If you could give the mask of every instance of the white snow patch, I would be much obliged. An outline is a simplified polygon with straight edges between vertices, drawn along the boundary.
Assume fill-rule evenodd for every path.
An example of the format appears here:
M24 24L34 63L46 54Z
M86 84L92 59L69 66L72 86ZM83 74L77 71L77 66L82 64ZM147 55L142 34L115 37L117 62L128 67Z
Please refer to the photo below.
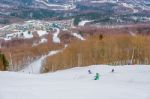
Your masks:
M37 32L39 36L40 37L45 35L48 34L47 31L39 30Z
M92 21L89 20L84 20L80 22L79 22L78 26L83 26L87 23Z
M15 38L19 37L23 38L21 37L26 38L28 39L33 38L33 34L28 32L29 31L24 31L26 32L18 32L14 33L6 34L6 37L4 37L4 40L12 40L12 38Z
M27 31L23 32L24 39L25 38L33 38L33 37L32 33L30 33Z
M95 0L91 1L91 3L117 3L119 1L111 0Z
M42 0L36 0L36 1L45 5L45 6L52 7L61 7L56 9L54 8L50 9L52 10L71 10L76 8L76 6L74 5L66 4L62 5L56 4L50 4Z
M131 31L129 32L131 36L136 36L136 33L135 33Z
M58 36L60 32L60 29L56 28L55 29L56 31L53 35L53 42L56 43L60 43L60 38Z
M81 40L86 40L79 34L77 33L73 33L71 34Z
M3 30L9 27L9 25L5 25L7 26L0 27L0 30Z
M40 44L48 42L47 41L47 39L46 38L42 38L38 43L34 43L33 46L36 46Z
M124 3L120 3L125 7L131 9L132 9L133 13L135 13L139 12L138 9L135 9L135 6L131 4Z
M42 38L39 43L43 43L47 42L47 39L46 38Z
M5 41L13 40L9 37L8 38L4 38Z
M46 6L53 7L62 7L62 5L52 4L46 3L45 1L41 0L34 0L37 2L45 4Z

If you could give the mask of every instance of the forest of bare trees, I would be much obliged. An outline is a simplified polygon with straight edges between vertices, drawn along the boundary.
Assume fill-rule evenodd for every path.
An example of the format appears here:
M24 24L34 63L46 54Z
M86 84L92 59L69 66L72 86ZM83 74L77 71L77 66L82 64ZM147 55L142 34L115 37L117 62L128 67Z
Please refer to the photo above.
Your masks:
M95 35L90 37L85 41L78 41L74 42L66 49L63 52L53 56L47 58L44 64L45 72L49 71L53 71L70 68L78 66L86 66L96 64L101 64L118 65L137 64L149 64L150 62L150 43L149 45L150 40L150 36L142 36L140 35L134 36L123 34L119 34L121 35Z
M54 44L50 41L48 39L48 42L39 44L35 46L33 46L33 41L29 39L30 40L22 40L16 39L14 42L14 40L7 42L3 42L3 45L5 45L5 48L1 48L1 50L5 55L6 56L8 61L9 61L9 66L8 70L10 70L17 71L22 69L29 64L39 58L43 55L49 54L47 53L52 50L56 50L62 48L63 48L63 44Z

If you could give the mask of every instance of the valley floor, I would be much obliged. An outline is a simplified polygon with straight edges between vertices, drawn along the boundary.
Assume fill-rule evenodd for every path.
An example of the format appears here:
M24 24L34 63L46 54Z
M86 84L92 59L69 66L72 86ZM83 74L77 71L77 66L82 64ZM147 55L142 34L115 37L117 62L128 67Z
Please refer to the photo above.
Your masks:
M92 65L94 66L84 67L78 67L70 69L59 71L53 73L41 74L29 74L10 72L0 72L0 99L150 99L150 66L140 65L120 66L116 66L96 65ZM100 79L98 80L94 80L94 77L96 73L100 73ZM113 67L115 70L114 74L111 71ZM92 74L88 74L88 70L91 70Z

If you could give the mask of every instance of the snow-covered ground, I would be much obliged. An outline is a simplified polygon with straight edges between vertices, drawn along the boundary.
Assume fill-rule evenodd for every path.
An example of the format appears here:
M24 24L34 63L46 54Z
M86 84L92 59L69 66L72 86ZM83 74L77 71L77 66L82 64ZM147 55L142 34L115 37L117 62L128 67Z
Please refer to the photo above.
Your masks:
M0 99L150 99L150 66L140 66L136 65L126 66L115 66L117 67L109 66L98 65L96 66L85 67L79 68L79 67L71 69L59 71L53 73L41 74L26 74L10 72L0 72ZM96 72L100 74L100 79L98 80L93 80ZM111 74L111 68L115 68L115 72ZM88 73L89 68L91 70L92 74L88 74Z
M23 32L23 31L19 32L13 33L8 34L7 33L5 38L4 36L4 40L12 40L12 38L17 38L15 37L20 38L24 38L28 39L33 38L33 36L32 32L26 31ZM43 35L49 34L47 32L42 30L38 30L37 33L39 36L40 37L45 36Z
M131 4L125 3L121 3L121 5L127 8L132 9L133 13L137 13L138 11L138 9L135 9L135 6Z
M44 35L48 34L47 31L39 30L37 32L40 37Z
M61 31L57 28L55 28L56 31L53 35L53 42L56 43L60 43L60 38L58 36L60 32Z
M84 38L78 33L72 33L73 36L81 40L85 40L85 38Z
M84 20L80 22L79 22L78 26L83 26L87 23L92 22L89 20Z
M0 30L2 30L9 27L9 25L5 25L7 26L0 27Z
M64 7L64 6L56 4L50 4L46 2L43 0L36 0L34 1L47 5L45 6L54 7Z
M46 57L54 55L60 52L62 50L57 50L55 51L50 51L48 55L45 55L38 59L33 62L27 66L26 67L26 68L18 72L28 73L31 74L31 73L34 74L39 74L41 71L42 67L42 63Z
M45 6L52 7L61 7L59 8L53 8L50 10L71 10L76 8L76 6L75 5L67 4L59 5L61 4L51 4L47 2L46 2L43 0L34 0L37 2L44 4Z
M47 39L46 38L42 38L39 43L41 43L39 44L47 42Z
M91 3L117 3L119 1L117 0L91 0Z
M17 38L21 37L19 38L24 38L28 39L33 38L33 34L27 31L23 31L25 32L18 32L14 33L6 34L6 37L4 37L4 40L12 40L12 38L19 37Z
M35 43L31 46L36 46L40 44L45 43L48 41L46 38L41 38L41 40L37 43Z
M131 36L136 36L136 33L135 33L131 31L129 32Z

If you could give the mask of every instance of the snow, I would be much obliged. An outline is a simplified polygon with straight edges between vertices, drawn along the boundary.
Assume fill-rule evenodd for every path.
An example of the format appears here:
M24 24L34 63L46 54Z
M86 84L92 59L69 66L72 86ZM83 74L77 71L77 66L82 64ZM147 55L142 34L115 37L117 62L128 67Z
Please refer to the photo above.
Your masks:
M33 34L28 32L29 31L24 31L26 32L18 32L14 33L6 34L6 37L4 37L4 40L8 41L6 40L12 40L12 38L23 37L28 39L33 38Z
M0 72L0 99L150 99L150 76L149 78L150 72L150 66L143 66L145 65L140 66L136 65L126 66L116 66L96 65L92 65L94 66L86 67L78 67L70 69L59 71L53 73L41 74L26 74L10 72ZM100 79L98 80L93 80L94 77L96 72L100 73ZM111 68L115 68L115 72L111 74ZM88 74L88 73L89 68L91 70L92 74Z
M5 42L6 41L12 40L11 39L9 36L8 38L4 38Z
M87 23L90 22L92 22L88 20L84 20L80 22L79 22L78 26L83 26Z
M135 33L131 31L129 32L131 36L136 36L136 33Z
M61 7L62 5L53 4L49 4L42 0L36 0L37 2L45 4L46 6L53 7Z
M133 14L134 13L140 12L136 9L135 9L134 5L125 3L120 3L125 7L133 10Z
M57 28L55 28L56 31L53 35L53 42L56 43L60 43L60 38L58 36L60 32L61 31Z
M30 73L35 74L39 74L41 71L42 63L46 57L51 56L55 54L56 54L62 50L58 50L56 51L50 51L48 55L45 55L33 62L27 66L26 67L26 68L18 72Z
M77 33L73 33L71 34L81 40L86 40L79 34Z
M42 38L39 43L43 43L47 42L47 39L46 38Z
M115 3L119 1L111 0L94 0L90 2L93 3Z
M41 38L41 39L38 43L34 43L33 46L36 46L40 44L48 42L47 41L47 39L45 38Z
M3 30L9 27L9 25L5 25L7 26L0 27L0 30Z
M37 32L39 36L40 37L44 35L48 34L47 31L39 30Z
M33 38L33 37L32 33L28 33L28 31L24 32L23 33L24 38Z
M58 4L50 4L42 0L37 0L35 1L43 4L46 6L51 7L61 7L56 9L50 9L53 10L71 10L76 8L76 6L74 4L73 6L69 4L60 5Z

